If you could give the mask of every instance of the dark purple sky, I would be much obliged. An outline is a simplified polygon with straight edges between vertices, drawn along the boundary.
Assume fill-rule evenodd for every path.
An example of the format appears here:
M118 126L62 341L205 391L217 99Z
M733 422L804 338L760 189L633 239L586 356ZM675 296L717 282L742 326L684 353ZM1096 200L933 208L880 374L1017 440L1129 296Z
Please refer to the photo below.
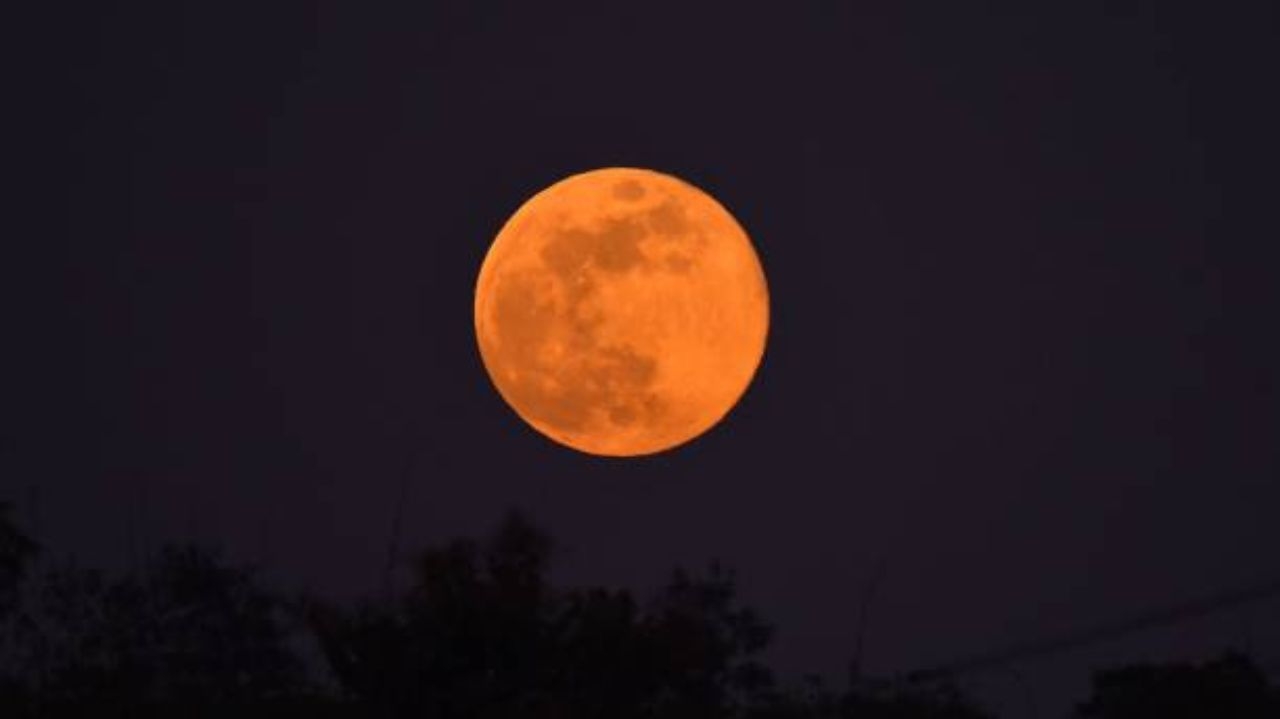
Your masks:
M381 11L328 2L296 14L273 3L107 10L23 19L9 95L23 187L10 271L0 487L54 551L119 565L169 539L214 541L284 585L348 596L379 588L401 473L412 463L404 530L406 547L484 531L509 507L522 507L561 539L565 580L656 586L670 568L720 558L740 570L745 597L781 626L774 654L783 671L840 674L852 651L862 597L880 561L886 568L870 612L864 658L871 672L894 673L1192 598L1280 573L1280 473L1275 298L1277 273L1276 13L1097 12L1074 2L1059 10L887 10L852 3L584 4L563 13L536 2L456 2ZM472 286L485 250L503 221L528 195L569 173L606 165L646 166L686 178L724 201L754 238L770 283L773 322L764 364L742 404L711 434L676 452L632 462L591 458L550 443L524 426L490 387L472 338ZM1084 668L1101 662L1203 654L1235 643L1280 663L1280 601L1017 665L1043 709L1084 691ZM1020 713L1025 690L997 671L965 680Z

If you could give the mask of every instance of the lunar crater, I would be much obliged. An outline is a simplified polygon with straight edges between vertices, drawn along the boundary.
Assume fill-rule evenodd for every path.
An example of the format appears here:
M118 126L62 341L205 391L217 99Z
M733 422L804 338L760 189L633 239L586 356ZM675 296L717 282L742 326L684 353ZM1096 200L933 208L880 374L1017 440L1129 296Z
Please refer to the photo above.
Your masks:
M646 193L644 186L639 182L633 179L627 179L614 184L613 189L614 196L620 199L630 201L634 201L642 199Z

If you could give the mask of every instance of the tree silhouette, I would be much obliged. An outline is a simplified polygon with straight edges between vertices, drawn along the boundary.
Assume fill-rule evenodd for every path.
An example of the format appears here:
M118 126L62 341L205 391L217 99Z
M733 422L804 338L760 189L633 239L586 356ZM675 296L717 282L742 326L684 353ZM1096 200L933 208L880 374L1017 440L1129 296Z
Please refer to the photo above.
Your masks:
M482 545L461 539L423 553L416 563L414 582L406 595L389 606L366 605L353 611L316 605L309 615L341 686L352 698L387 715L458 717L524 716L541 717L727 716L742 695L769 682L767 671L749 659L767 643L768 630L752 612L736 606L732 575L715 566L705 578L678 571L668 586L643 606L627 592L601 588L556 592L544 578L553 551L550 537L513 512Z
M983 719L988 716L946 681L874 680L857 674L843 690L830 690L815 678L799 685L780 685L758 658L771 639L771 629L755 612L739 604L734 574L716 563L700 574L677 570L655 594L640 601L628 591L599 587L557 589L547 579L555 549L551 537L517 513L510 513L489 536L479 541L460 539L421 552L412 565L412 578L402 595L344 606L312 599L288 602L260 587L253 571L226 565L214 552L190 546L166 547L139 571L116 576L66 563L38 573L30 571L38 546L14 527L7 504L0 505L0 717L255 717L420 717L424 719L595 719ZM1091 698L1076 708L1081 719L1217 717L1233 719L1280 716L1280 697L1256 666L1239 654L1229 654L1205 664L1136 665L1098 673ZM310 657L297 639L313 639L318 653ZM322 679L307 672L307 664L321 664Z
M1228 719L1267 719L1280 716L1280 696L1252 661L1239 653L1227 653L1221 657L1204 663L1139 664L1096 673L1093 684L1093 696L1078 708L1077 716L1104 719L1199 719L1205 717Z
M365 604L352 610L317 603L309 609L310 620L349 704L372 709L377 716L458 717L604 717L626 719L645 717L775 719L794 717L980 719L984 716L952 690L892 683L862 683L842 693L783 690L756 657L767 645L772 631L755 612L738 604L733 573L714 563L702 575L679 570L647 601L637 601L629 592L602 588L557 590L545 581L553 551L551 538L514 512L484 542L457 540L422 553L414 566L414 580L404 596L385 604Z
M83 715L91 709L95 716L219 716L234 708L262 705L301 693L301 665L286 644L287 632L280 602L256 587L249 571L225 567L213 553L193 547L168 547L142 572L112 579L98 571L66 566L49 571L32 596L31 606L23 610L14 647L30 696L28 709L33 716Z

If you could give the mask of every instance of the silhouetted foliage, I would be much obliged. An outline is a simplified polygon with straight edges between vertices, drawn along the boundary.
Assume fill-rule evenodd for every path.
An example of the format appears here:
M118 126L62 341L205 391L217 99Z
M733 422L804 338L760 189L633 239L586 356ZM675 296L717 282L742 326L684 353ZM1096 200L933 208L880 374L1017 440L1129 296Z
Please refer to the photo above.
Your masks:
M871 680L856 674L847 688L830 691L815 676L798 685L780 685L757 657L770 641L771 629L756 613L738 603L734 574L714 563L702 574L679 570L652 596L639 601L629 591L597 587L561 590L547 580L554 549L550 536L514 512L484 541L461 539L421 552L412 565L412 580L402 594L346 607L310 599L288 603L259 586L252 571L227 566L214 553L193 547L167 547L140 571L114 576L68 564L32 573L36 544L17 530L0 503L0 641L0 717L306 717L310 719L361 717L592 719L984 719L989 716L947 683ZM1210 717L1227 719L1280 716L1280 698L1256 666L1238 654L1203 664L1136 665L1097 674L1092 698L1078 707L1078 716L1100 719ZM323 681L308 673L304 657L322 665ZM309 657L299 640L312 639L319 653Z
M1186 719L1210 717L1225 719L1273 719L1280 716L1280 695L1256 666L1244 655L1229 653L1219 658L1202 664L1180 663L1135 665L1100 672L1095 675L1092 698L1078 708L1078 716L1102 719Z
M754 658L767 646L772 631L753 611L738 605L733 574L715 563L702 575L678 570L652 598L639 602L628 592L599 588L556 590L544 579L553 552L550 538L514 513L483 544L461 539L423 553L416 562L413 584L405 595L386 605L367 604L352 610L315 604L309 616L343 691L353 705L372 708L380 716L467 717L631 717L713 718L858 717L979 719L984 716L951 691L894 684L866 684L837 695L816 689L798 692L778 688L770 671Z
M741 694L770 681L767 672L748 658L764 647L769 631L752 612L736 607L732 577L717 566L704 578L678 572L666 588L643 606L627 592L599 589L556 591L547 585L545 575L553 548L549 537L513 513L483 545L461 540L423 553L416 564L414 583L405 597L388 606L367 605L351 612L317 605L310 615L325 652L344 690L355 699L388 715L467 717L511 716L558 717L718 716L730 711Z
M192 547L167 548L142 572L112 579L97 571L67 566L48 571L20 615L11 650L22 669L21 678L28 690L27 709L35 716L80 715L92 710L94 716L204 716L300 694L302 674L300 664L286 643L286 633L280 602L256 587L248 571L226 567L212 554Z

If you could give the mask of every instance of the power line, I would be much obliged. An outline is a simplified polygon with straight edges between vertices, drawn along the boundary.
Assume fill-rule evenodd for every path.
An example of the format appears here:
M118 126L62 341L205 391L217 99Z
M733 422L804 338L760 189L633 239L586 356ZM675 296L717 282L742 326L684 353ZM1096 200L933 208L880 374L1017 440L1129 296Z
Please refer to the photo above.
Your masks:
M1280 595L1280 576L1246 587L1225 591L1206 597L1150 611L1120 620L1106 622L1058 636L1020 642L995 650L984 652L909 673L906 678L911 681L929 681L947 678L979 669L1006 665L1015 661L1059 653L1082 646L1115 639L1130 634L1157 627L1170 625L1211 614L1236 606L1259 601Z

